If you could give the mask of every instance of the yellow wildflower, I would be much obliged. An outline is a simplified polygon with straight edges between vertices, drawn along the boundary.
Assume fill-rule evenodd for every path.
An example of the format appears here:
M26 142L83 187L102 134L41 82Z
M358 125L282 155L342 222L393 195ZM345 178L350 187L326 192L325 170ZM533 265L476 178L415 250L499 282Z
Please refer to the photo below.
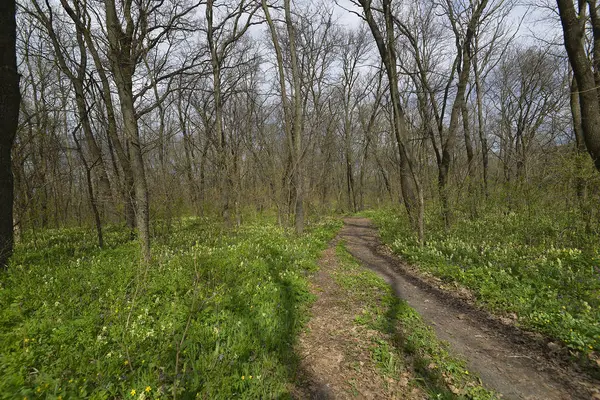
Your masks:
M244 380L245 380L245 376L242 376L241 379Z
M124 365L128 365L129 363L128 359L127 361L126 359L124 362Z
M152 390L150 386L148 386L145 388L145 392L146 392L148 393Z
M135 396L136 392L135 388L134 390L133 388L130 392L131 396Z
M251 376L250 374L249 379L252 379L252 375Z

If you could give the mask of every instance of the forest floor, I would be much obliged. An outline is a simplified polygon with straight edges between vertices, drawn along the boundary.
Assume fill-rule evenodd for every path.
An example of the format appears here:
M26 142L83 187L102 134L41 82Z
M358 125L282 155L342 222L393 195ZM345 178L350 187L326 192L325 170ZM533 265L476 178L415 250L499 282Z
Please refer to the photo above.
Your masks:
M346 291L339 285L340 261L335 248L341 242L350 254L362 264L380 275L391 287L395 296L404 301L420 315L424 323L432 327L437 337L448 343L450 354L466 360L466 375L471 371L481 378L483 385L506 399L600 399L600 385L556 353L556 349L544 338L521 331L511 321L493 316L476 307L462 295L441 289L434 279L421 275L417 270L404 264L381 244L376 230L367 218L347 218L337 238L324 253L320 263L321 268L313 281L313 292L319 297L312 309L312 317L305 332L301 337L298 350L301 356L299 384L295 391L297 398L405 398L410 399L431 398L432 391L422 385L423 377L413 360L412 366L408 355L398 362L404 367L382 372L379 351L374 350L374 345L390 339L389 335L356 323L364 306L359 298ZM464 389L458 389L450 383L448 393L437 398L451 398L466 394ZM448 383L451 368L446 367L442 377ZM403 324L403 319L393 320L394 325ZM437 367L433 362L424 369ZM404 327L405 337L411 337ZM467 398L480 398L468 394Z

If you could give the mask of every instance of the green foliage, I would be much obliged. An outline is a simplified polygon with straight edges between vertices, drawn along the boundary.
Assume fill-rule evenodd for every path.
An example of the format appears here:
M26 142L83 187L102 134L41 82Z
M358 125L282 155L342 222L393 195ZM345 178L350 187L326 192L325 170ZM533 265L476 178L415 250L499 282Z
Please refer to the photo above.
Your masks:
M355 324L363 325L387 335L389 340L374 339L371 351L374 360L384 375L393 376L406 367L403 363L404 358L412 361L412 367L417 374L422 385L433 399L454 399L458 398L484 400L496 398L494 394L482 387L478 380L466 369L465 362L451 355L446 344L438 340L433 330L422 319L419 314L406 303L395 296L391 287L377 274L362 267L347 251L343 243L338 243L337 254L341 264L340 271L334 277L337 283L352 293L359 303L365 306L355 318Z
M434 216L429 215L427 227L427 242L423 247L417 243L404 218L389 210L370 213L379 227L383 240L391 246L393 251L403 256L406 260L447 281L457 282L474 291L478 301L494 312L515 313L520 324L559 339L571 348L586 353L600 350L600 246L579 226L575 213L567 212L553 214L531 213L495 213L490 211L476 219L458 218L450 230L446 231Z
M218 224L202 219L189 218L179 221L169 237L153 244L154 261L147 269L139 263L137 243L126 241L127 233L113 227L106 232L108 247L103 250L95 248L93 234L77 229L49 230L19 246L0 292L0 398L94 398L162 398L177 393L178 398L278 398L287 395L296 360L292 347L306 314L306 307L312 300L305 277L307 270L314 270L320 252L339 226L339 222L329 219L309 227L308 233L299 238L272 224L263 222L244 225L235 232L225 233Z

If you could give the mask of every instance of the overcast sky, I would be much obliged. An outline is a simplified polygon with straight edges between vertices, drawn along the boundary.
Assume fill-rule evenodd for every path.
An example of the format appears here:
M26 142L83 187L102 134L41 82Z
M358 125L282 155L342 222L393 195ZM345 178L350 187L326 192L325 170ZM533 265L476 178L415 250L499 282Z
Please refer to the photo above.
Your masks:
M561 32L558 17L554 12L546 7L541 7L540 4L547 3L554 5L554 0L533 0L529 3L535 3L535 5L521 5L514 7L510 17L512 23L516 26L522 21L518 34L518 40L528 43L538 40L545 41L551 41L560 36ZM335 14L338 18L338 24L348 27L355 27L361 24L361 19L347 10L361 11L348 0L338 0L334 6Z

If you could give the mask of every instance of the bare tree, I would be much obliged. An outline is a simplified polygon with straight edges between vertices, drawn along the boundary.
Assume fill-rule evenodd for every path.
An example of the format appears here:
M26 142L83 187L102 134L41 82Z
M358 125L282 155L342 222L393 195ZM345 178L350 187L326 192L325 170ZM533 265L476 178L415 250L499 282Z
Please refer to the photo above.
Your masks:
M504 57L495 73L496 81L494 87L498 91L492 95L499 110L501 142L504 155L503 160L506 181L510 181L514 170L514 174L518 180L527 179L528 165L528 157L532 153L531 146L535 144L534 139L540 139L540 129L550 121L553 114L558 114L565 105L567 98L565 90L565 81L566 77L561 69L559 60L551 55L546 50L535 48L515 48Z
M137 119L144 113L159 105L157 104L143 110L137 110L135 100L153 87L157 81L170 78L177 73L171 72L156 79L134 95L133 79L137 68L147 54L178 30L184 31L190 27L185 18L200 4L159 3L155 4L149 2L135 3L128 1L104 0L105 20L108 44L108 57L119 98L125 133L127 139L134 181L137 228L141 245L142 259L149 263L150 257L149 195L139 129Z
M35 0L31 2L35 10L27 10L40 21L52 43L55 59L60 69L69 80L74 90L79 122L78 125L83 129L87 150L91 159L88 161L81 145L77 138L75 129L72 133L80 157L86 171L87 191L91 208L93 212L97 232L99 247L103 246L102 226L99 208L99 201L93 187L93 174L97 175L99 183L99 191L104 199L112 198L109 180L101 149L93 132L90 117L90 108L86 101L86 88L89 84L87 62L88 62L83 31L80 25L75 25L75 32L76 43L66 45L64 38L60 38L55 28L56 20L54 10L49 6L44 8ZM75 47L79 56L77 60L72 59L69 55L72 51L68 47ZM77 13L81 14L76 2Z
M340 127L342 139L344 144L344 153L346 172L346 186L349 209L355 212L359 209L358 198L358 185L355 181L354 161L354 148L356 124L358 109L362 101L367 95L366 88L359 88L361 75L359 70L367 55L369 41L368 43L366 32L358 30L345 32L343 45L340 46L341 72L341 84L339 88L339 100L343 108L343 119Z
M266 17L273 44L276 52L278 76L284 114L284 123L290 157L291 185L293 189L295 230L299 235L304 229L304 182L302 160L302 130L304 118L301 93L301 80L297 53L296 28L292 17L290 1L284 0L284 14L288 45L291 79L291 94L289 98L287 93L284 57L278 31L270 13L266 0L262 0L262 7Z
M408 144L408 131L404 111L401 105L398 83L398 78L396 50L396 38L391 0L382 0L383 31L380 27L373 13L374 9L371 0L358 0L358 4L362 7L363 17L368 24L377 46L382 60L386 70L389 83L389 89L393 113L393 122L392 126L396 141L400 163L401 184L404 203L413 226L417 232L420 241L424 242L424 200L422 188L416 169L411 150Z
M106 126L109 142L116 153L122 171L123 179L120 192L124 203L125 218L127 226L131 229L132 234L135 227L134 180L133 173L129 156L117 132L117 120L115 107L113 101L109 79L107 75L106 69L102 62L96 41L93 36L91 27L92 19L90 16L91 11L87 7L87 3L74 2L72 7L66 0L61 0L61 5L76 26L77 35L83 35L85 42L87 51L91 54L102 89L102 97L106 110Z
M221 4L215 4L214 0L208 0L206 6L206 38L210 53L210 61L212 69L213 84L214 118L211 127L214 139L218 146L220 168L223 173L221 180L222 184L220 188L222 199L222 216L228 225L231 221L230 211L232 200L233 184L232 169L226 132L223 127L223 110L226 97L223 92L222 85L222 75L226 59L231 55L232 49L253 23L253 16L260 7L256 4L242 0L237 3L225 2ZM226 10L225 15L219 16L217 12L219 6L223 6Z

